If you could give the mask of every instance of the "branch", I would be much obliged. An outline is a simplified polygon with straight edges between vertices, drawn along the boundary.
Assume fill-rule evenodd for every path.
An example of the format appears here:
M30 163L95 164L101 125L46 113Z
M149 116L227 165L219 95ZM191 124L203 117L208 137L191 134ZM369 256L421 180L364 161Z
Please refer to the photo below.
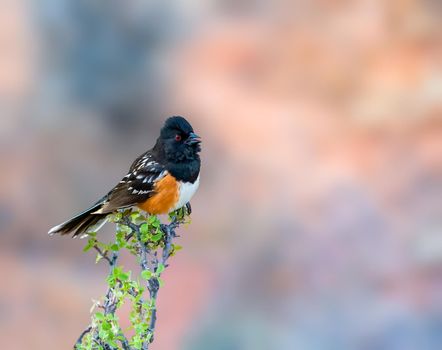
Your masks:
M185 209L174 213L170 218L170 224L161 224L158 218L154 216L145 217L139 213L127 211L116 215L109 219L117 224L117 231L114 243L106 244L97 241L93 233L85 250L93 247L98 253L97 261L102 258L109 264L110 270L107 280L108 288L101 304L97 302L98 306L103 309L103 313L97 313L93 316L91 325L81 334L74 347L77 350L94 350L98 349L113 350L119 349L115 342L120 342L123 350L133 350L137 349L148 350L150 345L153 341L157 318L157 297L162 282L160 277L174 251L173 239L177 237L175 230L185 221ZM144 289L136 280L131 280L129 272L124 272L122 268L117 266L119 251L123 248L128 249L137 259L141 269L141 277L146 281ZM136 333L130 340L125 336L119 324L115 313L127 297L132 301L131 324ZM147 289L148 299L143 295Z
M103 259L107 260L110 265L112 266L113 264L112 260L108 257L108 255L106 251L104 252L99 248L97 244L96 243L93 247Z
M74 347L74 349L78 347L77 346L81 345L82 342L85 335L89 333L92 329L92 328L90 325L87 329L82 332L76 343Z

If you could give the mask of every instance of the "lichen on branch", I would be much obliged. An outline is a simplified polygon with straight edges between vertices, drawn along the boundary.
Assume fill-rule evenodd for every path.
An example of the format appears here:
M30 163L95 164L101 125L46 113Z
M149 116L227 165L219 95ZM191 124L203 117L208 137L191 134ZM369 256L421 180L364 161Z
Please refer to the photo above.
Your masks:
M106 262L110 269L107 279L107 291L103 297L94 302L91 311L92 315L90 324L81 334L74 347L77 350L149 350L149 345L153 342L157 316L157 308L156 303L159 290L163 283L160 276L168 266L168 261L181 247L172 242L177 236L175 232L179 225L189 222L188 215L190 210L183 208L169 214L169 224L162 224L158 216L146 216L139 212L129 210L112 215L107 219L116 224L116 230L115 239L110 243L104 243L98 240L96 233L90 233L88 241L84 249L85 252L94 249L97 253L96 262ZM119 254L123 250L127 250L135 257L141 269L141 274L134 276L133 271L125 271L123 267L118 265ZM129 329L122 329L116 311L128 301L131 305Z

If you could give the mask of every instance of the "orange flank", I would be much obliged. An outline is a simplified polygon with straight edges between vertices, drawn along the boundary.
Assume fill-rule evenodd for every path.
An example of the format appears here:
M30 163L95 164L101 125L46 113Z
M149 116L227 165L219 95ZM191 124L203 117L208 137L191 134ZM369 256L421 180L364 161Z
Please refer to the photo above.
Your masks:
M146 201L137 205L141 209L145 211L150 214L166 214L170 212L175 206L179 199L179 186L176 180L172 175L168 174L162 179L157 182L154 189L154 195Z

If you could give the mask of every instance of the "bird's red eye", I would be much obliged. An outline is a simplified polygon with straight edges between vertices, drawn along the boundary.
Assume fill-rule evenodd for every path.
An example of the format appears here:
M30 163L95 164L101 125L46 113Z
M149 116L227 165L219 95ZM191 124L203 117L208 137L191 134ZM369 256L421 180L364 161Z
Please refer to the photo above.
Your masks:
M175 140L177 141L181 141L182 139L181 135L177 134L176 136L175 134Z

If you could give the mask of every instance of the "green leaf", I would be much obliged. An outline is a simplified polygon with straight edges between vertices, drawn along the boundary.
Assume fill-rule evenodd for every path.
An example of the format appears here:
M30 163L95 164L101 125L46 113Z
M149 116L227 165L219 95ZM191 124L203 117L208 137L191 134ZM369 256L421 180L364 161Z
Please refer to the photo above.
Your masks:
M149 232L149 225L146 223L145 223L141 225L140 228L140 233L143 235L147 235Z
M108 340L108 344L114 348L118 348L118 347L117 343L113 340Z
M111 275L110 274L107 278L108 285L111 287L114 287L116 283L116 279L115 276Z
M142 305L142 307L144 310L149 311L151 310L151 306L150 303L146 302L145 301Z
M118 279L119 279L124 282L125 280L126 282L129 278L129 273L125 273L123 272L118 275Z
M147 280L151 279L153 274L152 273L151 271L147 270L143 270L141 273L142 278L146 280Z
M122 272L123 274L123 270L121 266L118 266L114 268L112 272L112 276L113 275L116 277L118 277Z
M115 223L120 221L122 219L123 215L122 213L118 212L117 213L113 215L110 217L110 221L115 222Z
M103 340L107 340L108 334L105 330L100 329L99 332L99 337Z
M120 233L120 232L124 235L128 234L133 231L132 230L129 226L127 226L124 224L118 224L117 227L118 232Z
M160 262L156 270L156 273L160 274L165 270L165 266L161 263Z
M95 237L91 237L93 238L89 238L88 242L84 248L83 247L83 252L86 252L90 250L96 243L97 242Z
M110 247L110 249L114 251L118 251L119 250L119 246L116 244L112 244Z
M134 222L141 217L141 214L138 212L133 212L130 216L131 221Z
M158 229L156 232L157 232L154 236L153 234L151 238L153 242L157 242L160 241L163 235L163 232L162 231Z
M110 323L106 321L105 320L102 324L101 328L106 331L111 330L112 327Z
M99 312L98 312L96 313L95 314L95 318L98 320L104 320L104 318L105 318L103 313Z

